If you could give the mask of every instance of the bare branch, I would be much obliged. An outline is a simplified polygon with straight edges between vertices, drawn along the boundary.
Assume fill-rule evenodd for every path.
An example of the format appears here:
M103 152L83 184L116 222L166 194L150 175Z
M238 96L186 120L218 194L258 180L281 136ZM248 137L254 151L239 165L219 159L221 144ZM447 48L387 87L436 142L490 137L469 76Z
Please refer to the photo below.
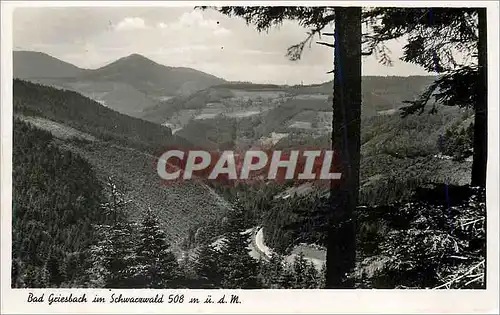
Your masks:
M334 44L325 42L316 42L317 44L322 45L333 48L335 48Z
M448 288L449 287L454 283L458 282L458 280L459 280L466 277L468 275L473 271L483 265L486 262L483 260L477 264L470 269L466 272L460 276L457 277L451 280L446 283L436 287L434 289ZM473 280L476 281L477 279Z

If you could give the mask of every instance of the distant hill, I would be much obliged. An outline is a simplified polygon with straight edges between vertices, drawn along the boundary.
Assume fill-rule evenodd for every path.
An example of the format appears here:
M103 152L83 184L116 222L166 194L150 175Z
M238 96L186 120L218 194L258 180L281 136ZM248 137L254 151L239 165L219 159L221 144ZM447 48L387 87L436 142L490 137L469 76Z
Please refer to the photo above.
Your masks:
M32 51L13 51L13 70L14 78L26 79L45 78L64 78L75 77L81 74L85 70L44 53Z
M122 113L136 117L140 116L143 109L152 106L160 101L178 95L187 95L214 85L224 84L226 81L209 74L191 68L169 67L159 64L143 56L135 54L122 58L98 69L81 69L75 66L43 53L37 52L14 51L14 78L24 79L61 89L69 89L80 93Z
M333 82L326 82L322 84L299 86L286 86L240 83L228 83L211 87L186 96L178 96L144 109L143 119L158 123L168 123L176 125L171 117L184 116L189 110L189 115L213 117L217 114L231 115L234 111L239 112L259 112L264 118L273 116L280 120L291 119L292 115L298 115L306 111L331 112ZM428 76L388 77L364 76L362 83L362 117L370 117L385 113L386 114L393 113L403 105L405 100L414 100L429 85L434 81L436 77Z
M401 107L403 101L408 100L412 100L416 97L437 78L434 76L363 76L362 81L362 102L363 107L367 107L374 108L376 111L383 110L393 109ZM290 93L297 94L325 94L329 95L333 94L333 80L322 84L299 86L294 86L287 89Z
M111 81L127 83L142 92L151 97L157 97L180 94L182 95L189 94L206 88L210 86L224 83L226 81L214 76L194 69L181 67L168 67L157 63L139 54L132 54L98 69L86 71L81 78L88 80Z

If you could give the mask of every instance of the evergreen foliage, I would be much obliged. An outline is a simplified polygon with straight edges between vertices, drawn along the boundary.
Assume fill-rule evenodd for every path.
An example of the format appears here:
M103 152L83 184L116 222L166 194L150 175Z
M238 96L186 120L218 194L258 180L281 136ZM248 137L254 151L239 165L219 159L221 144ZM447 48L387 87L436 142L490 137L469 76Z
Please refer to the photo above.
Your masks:
M190 145L187 141L174 136L169 128L136 118L121 114L75 92L66 90L62 90L25 81L14 79L13 102L14 113L29 116L36 116L45 118L68 125L80 131L85 132L105 141L110 141L153 153L157 150L176 145Z
M364 252L363 257L358 263L358 267L354 275L361 287L378 288L485 288L486 227L485 222L486 213L484 189L441 185L431 189L421 189L413 202L374 209L364 209L360 215L360 222L366 222L365 229L376 217L382 224L383 228L377 228L375 234L360 233L360 251ZM367 245L372 249L367 251Z
M444 135L440 137L438 143L440 147L440 151L444 154L451 157L456 160L461 161L471 156L472 152L474 137L474 128L472 123L467 127L461 127L460 125L456 124L447 129Z
M135 277L134 287L145 288L172 288L176 286L180 276L178 263L176 258L170 250L170 246L166 238L165 232L161 229L159 219L149 210L145 216L139 229L138 237L139 237L135 252L136 258Z
M197 255L198 257L195 263L195 268L196 274L200 282L199 287L208 289L221 288L222 286L223 276L220 258L220 252L212 245L202 245L198 251Z
M18 120L14 120L13 137L13 176L12 233L12 259L13 263L12 282L13 287L56 287L69 285L76 282L80 284L86 267L83 254L97 237L92 227L93 224L104 222L106 218L98 205L103 198L102 188L91 166L84 160L71 152L61 149L55 144L51 134L33 127Z
M225 238L221 252L221 266L223 274L222 287L227 288L256 289L260 287L257 275L258 271L258 266L257 261L249 255L249 235L240 232L245 229L244 220L245 208L244 210L239 199L236 199L233 209L229 214L225 228L226 229Z
M411 117L392 125L379 116L366 121L381 127L362 134L359 125L361 115L358 107L347 115L357 122L348 131L349 142L338 132L343 123L335 124L335 145L341 143L342 152L354 153L354 175L348 174L349 182L338 193L332 189L329 196L322 191L304 196L273 198L288 185L274 185L240 194L243 186L223 191L234 207L223 221L215 220L213 225L192 231L184 245L186 251L197 247L195 257L185 256L180 267L158 217L149 209L138 224L131 222L125 206L128 202L110 179L103 189L89 163L76 154L61 148L51 134L15 120L13 156L12 287L174 288L183 287L247 289L266 288L320 288L345 285L343 276L354 258L354 243L343 249L341 239L351 240L351 223L348 230L332 229L332 223L356 219L356 267L347 280L362 288L485 288L486 224L485 190L477 187L440 185L427 189L420 188L438 168L426 167L435 161L430 157L439 151L461 161L473 152L474 160L472 183L476 186L485 186L486 150L486 92L485 11L476 9L402 9L384 8L365 11L363 19L379 19L381 25L371 24L376 35L371 38L371 53L383 41L404 36L410 37L403 59L441 74L436 81L404 110L404 115L421 111L427 103L448 105L474 108L474 125L464 128L453 125L438 141L435 132ZM74 92L62 91L22 81L14 80L14 109L16 114L39 116L64 123L99 138L146 150L179 142L168 129L116 113ZM288 49L288 56L294 60L299 59L305 44L334 20L343 21L347 15L359 16L359 7L342 17L335 8L245 7L226 7L218 10L224 14L241 16L262 31L287 19L314 29L306 40ZM320 271L300 253L291 262L284 257L300 242L327 245L345 256L339 265L329 250L329 281L326 281L326 266ZM242 231L257 224L263 225L267 242L277 253L268 260L257 261L249 255L250 236ZM334 119L345 116L345 101L339 88L340 77L336 76ZM365 146L361 164L363 180L360 199L368 206L358 207L351 218L359 190L357 170L361 145ZM353 72L351 88L344 91L359 105L359 76ZM360 25L356 23L337 23L343 29L342 50L357 43L348 36L348 25ZM477 64L460 64L453 56L453 49L464 50ZM401 133L402 146L389 137L381 140L379 130L385 130L387 135ZM331 221L332 201L347 213ZM208 134L214 142L232 145L222 134ZM361 52L355 52L347 67L360 65ZM226 121L225 131L233 138L234 126L232 121ZM434 116L429 124L447 122L442 116ZM373 178L381 173L386 177L372 185ZM339 239L327 239L327 234L334 230ZM248 134L259 134L262 130L248 129ZM336 60L336 70L347 65ZM344 156L343 163L348 164L348 158ZM347 142L355 143L347 149Z
M432 113L437 110L437 104L474 108L474 154L471 180L473 185L486 187L487 137L487 34L486 8L376 8L366 12L365 18L371 21L375 21L374 32L369 41L369 46L375 47L382 42L404 36L408 41L403 50L402 60L419 65L425 69L439 74L438 78L416 99L407 101L408 106L401 111L404 116L418 112L422 113L430 102Z

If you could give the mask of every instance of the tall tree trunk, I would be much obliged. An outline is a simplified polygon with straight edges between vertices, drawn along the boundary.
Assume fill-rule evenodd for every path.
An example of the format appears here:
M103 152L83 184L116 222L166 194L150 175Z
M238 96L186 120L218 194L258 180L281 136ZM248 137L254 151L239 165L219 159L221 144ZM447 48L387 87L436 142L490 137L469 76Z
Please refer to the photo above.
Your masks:
M336 7L335 12L335 36L333 121L332 142L333 149L336 153L335 166L342 175L342 179L332 181L331 192L332 212L330 218L330 227L327 252L326 273L326 288L348 288L354 285L346 276L352 271L355 265L355 229L354 212L358 201L359 183L360 148L361 94L361 7Z
M471 184L474 186L486 187L486 181L487 149L487 63L487 19L486 8L480 8L478 13L479 30L478 53L478 59L479 75L477 87L477 104L475 104L474 137L474 149Z

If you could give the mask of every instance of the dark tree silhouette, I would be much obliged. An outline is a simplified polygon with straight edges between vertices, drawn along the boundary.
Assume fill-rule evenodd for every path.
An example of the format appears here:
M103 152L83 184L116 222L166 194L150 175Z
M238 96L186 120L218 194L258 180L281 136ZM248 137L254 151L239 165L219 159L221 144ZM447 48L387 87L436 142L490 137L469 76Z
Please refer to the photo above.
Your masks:
M409 106L403 109L404 116L418 112L422 113L426 105L434 100L431 112L436 112L436 104L441 104L449 106L472 107L475 112L474 127L473 161L471 181L473 186L485 187L486 181L487 147L487 31L486 8L376 8L365 13L365 19L374 21L374 32L368 40L368 46L375 47L382 42L404 36L408 38L408 43L404 48L402 60L420 65L430 72L435 72L440 75L416 101L408 101ZM461 53L466 58L457 58L457 52Z
M335 9L335 62L332 145L337 159L335 163L343 177L338 181L332 181L332 188L330 194L333 207L331 215L327 255L326 288L334 288L352 287L353 283L348 283L348 274L353 271L355 264L355 223L353 214L358 202L359 186L361 103L361 7L340 7Z
M355 261L355 229L353 213L357 203L359 188L361 92L361 35L361 7L355 7L236 7L224 7L216 9L225 15L243 17L247 23L255 25L259 32L280 24L285 20L296 20L300 25L311 29L304 41L290 47L287 52L287 56L292 60L299 60L306 45L311 43L316 35L335 36L335 44L321 41L317 43L335 49L334 71L333 131L332 133L333 145L342 179L332 183L332 197L331 228L329 234L326 280L326 287L331 288L342 288L353 285L347 282L347 275L353 270ZM323 29L335 22L335 34L324 33Z

